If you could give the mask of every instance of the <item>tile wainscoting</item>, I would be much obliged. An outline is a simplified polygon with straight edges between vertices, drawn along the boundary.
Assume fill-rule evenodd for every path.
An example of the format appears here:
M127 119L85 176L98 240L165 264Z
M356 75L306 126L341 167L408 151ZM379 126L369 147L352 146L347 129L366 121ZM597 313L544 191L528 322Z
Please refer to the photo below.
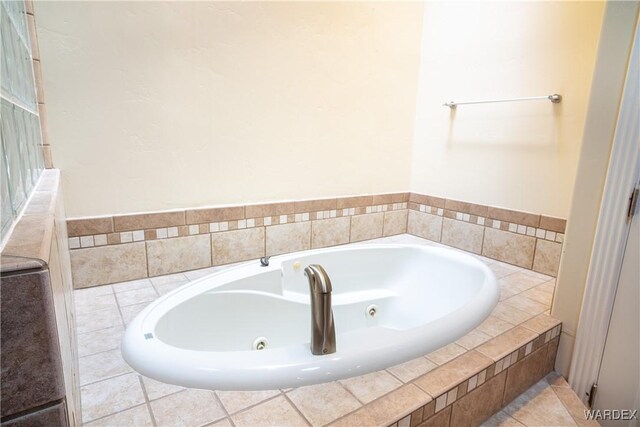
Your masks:
M504 209L418 194L411 192L408 205L409 210L407 232L411 234L494 259L555 277L558 269L566 224L566 220L542 215Z
M231 206L88 218L68 220L69 243L75 288L82 288L227 264L274 255L357 242L388 236L408 233L549 275L556 276L566 220L411 193L386 194L237 206Z

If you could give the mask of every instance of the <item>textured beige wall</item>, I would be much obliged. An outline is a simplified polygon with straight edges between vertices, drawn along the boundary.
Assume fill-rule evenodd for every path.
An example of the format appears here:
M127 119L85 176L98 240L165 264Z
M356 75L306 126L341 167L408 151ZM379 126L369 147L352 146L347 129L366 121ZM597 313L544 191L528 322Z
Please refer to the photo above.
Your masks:
M582 138L585 116L604 4L596 2L428 2L425 7L424 29L411 185L411 191L567 218ZM540 96L559 92L565 98L558 106L546 101L460 106L454 111L441 105L446 101Z
M37 2L36 11L44 80L47 93L51 144L56 165L62 170L68 216L72 217L123 213L222 204L408 190L410 179L410 160L416 97L423 6L419 3L327 2L323 3L103 2Z

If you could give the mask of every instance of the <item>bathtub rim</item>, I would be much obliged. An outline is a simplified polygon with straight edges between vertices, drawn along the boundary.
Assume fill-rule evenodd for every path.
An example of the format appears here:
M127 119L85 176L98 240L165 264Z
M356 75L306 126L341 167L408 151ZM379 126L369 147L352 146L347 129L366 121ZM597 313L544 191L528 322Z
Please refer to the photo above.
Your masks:
M159 298L143 309L127 327L122 340L121 351L125 361L142 374L169 383L190 387L223 390L261 390L302 386L360 375L393 366L418 357L452 342L474 329L489 316L498 301L500 292L494 273L485 263L470 254L451 248L411 244L359 244L295 252L272 257L269 267L260 267L257 261L251 261L217 272L212 273L180 287ZM188 299L229 282L254 275L256 271L280 270L283 262L320 253L350 251L366 249L394 249L407 248L439 254L471 264L483 271L484 279L481 288L469 302L437 319L403 331L393 330L394 339L392 344L361 349L364 344L369 345L385 333L384 328L359 329L356 333L341 334L344 342L334 355L311 356L308 342L260 351L243 350L239 351L215 351L193 350L174 346L159 339L142 339L147 330L155 330L148 326L151 321L154 328L159 319L174 307ZM430 342L417 343L415 338L425 333L444 329L455 332L454 336L442 334ZM261 371L279 374L279 378L269 375L262 381L256 380L255 373ZM203 290L198 289L206 280L228 277L229 279L211 283ZM149 361L148 354L163 354L162 358ZM168 302L183 292L182 299L168 306ZM320 375L316 372L328 367L331 371ZM216 387L211 387L211 375L216 377ZM211 366L211 360L215 356L216 367ZM237 275L242 268L248 270L243 274ZM384 357L378 357L377 352L384 352Z

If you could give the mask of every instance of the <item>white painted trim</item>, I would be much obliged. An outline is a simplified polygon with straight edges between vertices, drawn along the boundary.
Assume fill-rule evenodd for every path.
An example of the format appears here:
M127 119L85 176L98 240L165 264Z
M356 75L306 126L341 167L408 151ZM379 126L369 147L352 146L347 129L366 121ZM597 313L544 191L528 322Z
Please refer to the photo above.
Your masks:
M627 218L628 197L640 178L640 97L640 35L636 24L636 33L630 61L609 164L587 278L569 376L569 383L579 397L586 401L586 393L597 378L602 358L614 301L630 223Z

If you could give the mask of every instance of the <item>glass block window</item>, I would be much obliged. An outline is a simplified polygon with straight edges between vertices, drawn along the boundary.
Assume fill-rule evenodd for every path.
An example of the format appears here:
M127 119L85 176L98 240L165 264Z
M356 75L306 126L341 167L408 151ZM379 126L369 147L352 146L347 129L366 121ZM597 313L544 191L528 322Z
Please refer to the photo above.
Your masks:
M41 147L42 143L38 113L34 75L24 1L16 1L0 0L0 32L1 40L0 49L0 196L1 208L0 219L2 243L4 242L12 225L16 221L30 194L33 190L44 168L44 164Z

